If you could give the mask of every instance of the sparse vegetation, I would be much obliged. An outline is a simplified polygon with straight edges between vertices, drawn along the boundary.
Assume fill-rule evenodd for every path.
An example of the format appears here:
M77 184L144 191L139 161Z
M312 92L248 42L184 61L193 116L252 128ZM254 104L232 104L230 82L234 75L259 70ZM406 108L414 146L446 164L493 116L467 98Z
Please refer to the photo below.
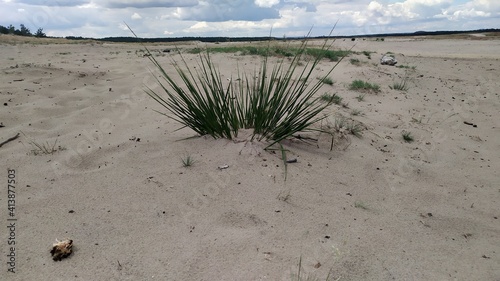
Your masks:
M394 82L391 88L391 86L389 87L392 89L402 91L407 91L409 89L408 82L408 78L406 75L405 78L404 76L400 82Z
M280 142L285 139L304 131L320 131L311 126L328 116L321 114L329 104L323 102L316 95L323 85L323 81L308 82L322 59L329 57L332 41L325 40L320 50L307 48L308 41L304 40L301 46L290 60L282 60L276 63L268 62L269 56L275 54L273 47L269 46L257 73L246 75L236 70L237 76L231 83L226 83L211 57L212 48L199 54L198 65L194 71L180 53L180 64L171 57L172 65L178 75L171 75L151 53L148 48L144 46L150 60L160 74L157 80L162 89L161 94L148 87L146 93L166 110L166 112L158 112L176 121L200 135L209 135L215 138L233 139L237 136L240 129L252 129L251 140L268 140L267 150L278 143L281 151L285 152ZM305 68L298 68L298 63L303 59L308 60ZM339 63L337 61L325 74L326 78ZM306 54L311 54L311 50L315 50L314 56L305 58ZM286 162L285 164L285 180L286 178Z
M319 77L317 78L325 84L329 85L333 85L334 83L334 81L329 77L325 77L321 78Z
M355 58L352 58L349 60L351 64L358 66L362 63L361 62L359 59Z
M362 115L362 111L358 109L354 109L351 111L351 115L356 116Z
M359 102L364 101L365 95L367 94L358 94L360 95L356 96L356 98Z
M196 162L194 158L189 154L188 154L181 158L181 159L183 167L190 167Z
M402 68L414 70L416 69L416 66L403 65L399 65L395 67L400 68Z
M354 207L357 208L359 208L364 210L368 210L369 209L367 205L363 202L361 201L357 201L354 203Z
M334 129L337 133L341 133L342 134L347 133L355 136L359 138L363 137L362 136L362 132L363 128L360 123L357 122L353 120L350 120L343 116L341 116L335 119L335 121Z
M411 132L403 131L402 133L402 137L404 141L410 143L408 142L412 142L414 141L414 137L412 136Z
M350 120L352 121L348 123L346 128L349 133L359 138L363 137L361 131L362 133L363 128L360 123L357 122L353 120Z
M369 59L371 59L371 53L373 52L367 51L363 51L362 53Z
M48 141L44 143L40 143L36 141L33 139L34 140L29 140L28 142L32 147L29 154L36 155L48 155L53 154L58 151L62 151L67 149L66 148L59 145L57 145L57 138L53 143L49 143Z
M326 93L321 96L321 100L323 101L331 104L332 103L339 105L340 105L343 99L343 98L339 96L336 94L330 94Z
M411 123L412 122L416 123L421 124L422 122L423 117L421 115L420 118L418 118L412 117Z
M317 48L310 48L304 47L295 48L277 45L275 46L267 46L263 45L261 46L228 46L222 47L198 48L193 48L188 51L188 53L197 54L209 52L212 53L237 53L240 55L256 55L266 57L274 56L281 57L294 57L306 55L311 56L315 58L319 57L327 59L331 61L336 61L350 54L350 51L342 50L336 50Z
M378 92L380 91L380 87L378 84L366 82L361 80L355 80L350 84L349 88L352 90L361 91L369 91Z

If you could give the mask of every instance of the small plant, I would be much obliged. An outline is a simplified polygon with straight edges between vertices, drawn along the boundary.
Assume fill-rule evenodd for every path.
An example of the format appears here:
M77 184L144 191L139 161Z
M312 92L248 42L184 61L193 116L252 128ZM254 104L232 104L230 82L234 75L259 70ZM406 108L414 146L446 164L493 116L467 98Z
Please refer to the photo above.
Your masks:
M351 64L358 66L362 63L361 62L360 60L355 58L351 58L350 61Z
M422 122L423 117L422 116L419 118L412 117L411 123L412 122L416 123L421 124Z
M324 93L320 98L321 100L325 102L332 103L339 105L340 105L343 99L343 98L337 95L338 94L333 94L331 95L327 93Z
M334 130L342 135L351 134L359 138L363 137L362 136L361 131L362 133L363 128L360 123L357 122L353 120L349 120L345 117L341 116L340 117L335 119L335 121Z
M358 123L353 120L347 125L347 127L346 128L349 133L357 137L357 138L361 138L362 137L362 133L363 127Z
M358 109L354 109L351 111L351 115L356 116L362 115L362 111Z
M416 69L416 66L403 65L399 65L395 67L400 68L402 68L414 70Z
M404 131L403 130L402 135L404 141L409 143L414 141L414 137L412 136L411 132Z
M58 151L62 151L67 149L66 148L59 145L58 147L57 142L57 138L52 144L47 141L48 142L43 143L39 143L34 140L27 141L32 147L30 154L35 155L48 155L53 154Z
M355 80L350 84L349 88L352 90L361 91L371 91L378 92L380 91L380 87L378 84L366 82L362 80Z
M359 201L357 201L354 203L354 207L357 208L359 208L364 210L368 210L369 209L367 205L363 202Z
M391 88L391 86L389 87L392 89L402 91L407 91L409 89L408 82L408 78L406 75L405 78L404 76L400 82L394 82Z
M371 59L371 52L369 51L363 51L362 53L369 59Z
M356 98L359 102L364 101L365 95L367 94L359 94Z
M334 81L329 77L325 77L323 78L317 78L323 82L325 84L329 85L333 85L334 83Z
M185 167L190 167L196 162L194 158L189 154L181 158L181 160L184 168Z
M273 54L274 48L271 44L263 49L265 53L262 63L253 75L244 75L238 70L236 84L225 84L221 74L211 58L210 52L200 53L197 70L193 70L181 55L182 68L176 61L172 62L177 75L169 74L153 56L148 56L162 78L156 78L163 91L161 95L149 87L146 91L148 95L166 109L166 112L158 112L177 121L200 135L209 135L215 138L223 138L232 139L237 136L239 129L252 129L252 139L259 141L265 140L269 141L267 149L301 131L314 130L310 126L327 117L321 112L329 105L320 102L315 96L323 84L321 80L307 86L307 82L322 59L328 58L330 44L327 40L319 51L313 54L305 69L297 69L297 63L311 50L305 41L297 51L289 64L282 61L272 65L267 58ZM325 77L331 73L338 63L332 65ZM145 47L146 53L150 54L149 50Z

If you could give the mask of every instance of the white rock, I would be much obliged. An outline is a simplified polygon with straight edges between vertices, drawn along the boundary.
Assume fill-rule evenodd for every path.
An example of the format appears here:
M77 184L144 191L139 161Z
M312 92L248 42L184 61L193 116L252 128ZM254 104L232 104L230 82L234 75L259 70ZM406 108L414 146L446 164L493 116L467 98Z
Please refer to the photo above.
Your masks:
M388 54L384 54L386 55L383 55L380 61L381 64L384 65L395 65L397 64L397 60L396 59L393 55Z

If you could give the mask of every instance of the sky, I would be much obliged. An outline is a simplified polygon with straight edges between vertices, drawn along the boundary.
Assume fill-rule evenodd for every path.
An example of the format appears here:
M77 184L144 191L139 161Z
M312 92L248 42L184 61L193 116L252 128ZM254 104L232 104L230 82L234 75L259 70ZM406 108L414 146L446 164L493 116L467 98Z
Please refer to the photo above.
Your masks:
M271 33L273 37L288 37L305 36L312 26L312 36L328 35L337 22L333 35L358 35L423 31L458 30L468 30L488 28L500 28L500 0L122 0L54 0L0 0L0 25L7 26L11 24L18 28L22 23L34 33L40 27L49 36L63 37L67 36L98 37L132 36L125 23L129 25L139 37L201 37L216 36L239 37L267 36Z

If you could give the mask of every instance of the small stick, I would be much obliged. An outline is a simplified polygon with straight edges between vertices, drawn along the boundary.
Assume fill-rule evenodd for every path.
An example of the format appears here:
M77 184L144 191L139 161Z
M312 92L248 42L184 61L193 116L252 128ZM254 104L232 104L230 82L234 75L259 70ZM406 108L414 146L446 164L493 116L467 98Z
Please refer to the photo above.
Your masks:
M13 137L12 137L1 143L0 142L0 147L1 147L5 144L14 140L18 138L20 134L18 132L17 135L16 135Z

